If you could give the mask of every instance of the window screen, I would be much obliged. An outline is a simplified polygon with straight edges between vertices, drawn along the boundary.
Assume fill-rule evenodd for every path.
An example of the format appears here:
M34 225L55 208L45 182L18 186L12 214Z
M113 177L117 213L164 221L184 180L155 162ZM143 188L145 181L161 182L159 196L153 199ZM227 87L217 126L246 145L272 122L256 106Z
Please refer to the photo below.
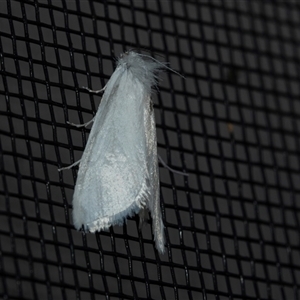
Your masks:
M121 1L9 0L0 2L0 243L0 295L2 299L283 299L300 299L300 244L299 240L300 218L300 101L300 47L300 6L294 1ZM171 168L191 174L185 178L160 166L161 206L167 242L165 255L159 255L155 249L150 222L139 232L138 215L127 219L127 223L96 234L85 234L74 229L72 219L72 199L78 168L59 173L57 169L80 159L88 139L90 128L74 128L66 122L81 123L89 121L96 113L101 97L84 90L82 86L100 90L108 80L116 67L116 58L127 49L138 49L166 63L186 79L169 72L162 74L158 92L153 94L158 140L158 153Z

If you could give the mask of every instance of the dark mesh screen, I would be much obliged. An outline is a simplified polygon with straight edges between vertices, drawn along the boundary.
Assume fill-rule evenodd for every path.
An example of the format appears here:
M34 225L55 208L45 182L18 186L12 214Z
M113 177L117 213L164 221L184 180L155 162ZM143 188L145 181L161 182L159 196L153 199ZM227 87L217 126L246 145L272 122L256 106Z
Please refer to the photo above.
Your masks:
M1 176L0 185L0 298L6 299L300 299L300 244L299 240L300 218L300 85L300 6L294 1L117 1L9 0L0 2L0 157ZM164 73L154 100L158 139L158 152L171 168L190 173L188 178L170 172L160 166L161 204L167 239L167 253L160 256L155 249L150 224L138 231L138 217L129 218L126 225L95 234L84 234L75 230L72 221L72 197L78 168L59 173L56 169L72 163L80 158L86 144L90 128L74 128L65 122L85 123L96 113L101 97L84 91L83 86L99 89L105 85L115 68L115 57L130 48L144 49L161 61L169 61L171 67L185 76L185 80L170 72Z

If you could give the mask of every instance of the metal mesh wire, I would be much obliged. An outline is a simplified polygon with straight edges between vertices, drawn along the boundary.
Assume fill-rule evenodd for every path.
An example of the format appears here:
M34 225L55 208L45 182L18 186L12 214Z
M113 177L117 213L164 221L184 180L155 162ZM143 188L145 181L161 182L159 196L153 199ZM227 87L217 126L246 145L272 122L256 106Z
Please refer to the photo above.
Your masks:
M1 171L0 192L0 297L4 299L300 299L300 243L299 239L300 201L300 124L299 79L300 5L293 1L65 1L8 1L0 1L0 162ZM158 151L170 167L191 173L188 179L160 167L161 203L167 238L167 253L161 256L155 251L150 224L139 233L137 217L130 218L123 227L116 226L100 233L84 234L73 229L71 214L72 197L78 169L58 173L57 168L72 163L80 158L88 138L89 129L80 129L69 126L66 122L82 123L91 119L98 107L100 96L91 94L80 87L87 86L97 89L102 88L113 72L116 56L129 48L145 48L157 59L170 62L171 67L185 76L185 80L171 73L166 73L159 85L160 92L154 97L158 139Z

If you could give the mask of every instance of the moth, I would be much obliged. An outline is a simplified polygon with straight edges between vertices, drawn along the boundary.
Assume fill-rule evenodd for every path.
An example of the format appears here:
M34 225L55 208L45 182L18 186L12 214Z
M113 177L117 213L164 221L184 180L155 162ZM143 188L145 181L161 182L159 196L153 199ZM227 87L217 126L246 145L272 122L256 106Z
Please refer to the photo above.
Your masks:
M114 225L122 225L126 218L139 212L141 224L147 216L147 212L150 211L155 244L158 251L164 254L165 246L164 224L162 220L160 204L160 189L158 163L156 128L154 112L151 97L153 87L157 85L158 73L162 70L171 68L151 57L131 50L120 55L117 61L117 66L111 77L103 89L96 91L88 90L92 92L104 92L97 112L94 118L86 124L78 125L72 124L78 127L93 123L89 138L81 159L69 167L59 169L59 170L68 169L80 163L73 199L73 221L75 228L79 230L83 227L85 231L93 232L100 231ZM173 171L184 175L188 174L170 169Z

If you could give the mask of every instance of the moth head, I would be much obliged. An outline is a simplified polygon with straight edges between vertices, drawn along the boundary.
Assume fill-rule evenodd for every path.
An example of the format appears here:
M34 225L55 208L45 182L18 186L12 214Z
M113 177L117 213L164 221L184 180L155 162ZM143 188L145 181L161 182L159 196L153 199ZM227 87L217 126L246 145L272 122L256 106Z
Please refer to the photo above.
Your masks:
M120 54L120 58L123 58L129 54L129 51L125 51L125 52Z

